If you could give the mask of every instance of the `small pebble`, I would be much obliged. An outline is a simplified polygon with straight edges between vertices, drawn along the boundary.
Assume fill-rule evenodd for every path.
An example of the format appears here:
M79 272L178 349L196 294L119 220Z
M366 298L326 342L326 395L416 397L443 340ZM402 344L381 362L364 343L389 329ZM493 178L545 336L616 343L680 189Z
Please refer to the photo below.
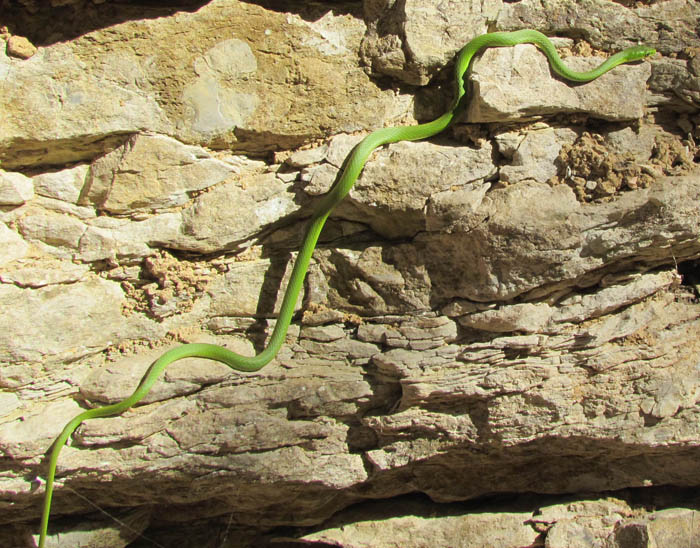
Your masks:
M16 57L23 59L29 59L37 52L37 48L26 38L21 36L11 36L7 43L7 54Z

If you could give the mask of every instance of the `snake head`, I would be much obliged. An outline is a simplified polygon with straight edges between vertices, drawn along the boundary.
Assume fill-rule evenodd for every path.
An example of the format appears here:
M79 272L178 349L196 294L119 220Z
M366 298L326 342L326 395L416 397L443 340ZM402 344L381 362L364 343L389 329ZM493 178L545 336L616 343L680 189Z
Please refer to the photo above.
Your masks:
M656 49L652 47L645 45L639 45L631 47L623 51L627 54L627 56L629 61L632 61L646 58L651 56L656 53Z

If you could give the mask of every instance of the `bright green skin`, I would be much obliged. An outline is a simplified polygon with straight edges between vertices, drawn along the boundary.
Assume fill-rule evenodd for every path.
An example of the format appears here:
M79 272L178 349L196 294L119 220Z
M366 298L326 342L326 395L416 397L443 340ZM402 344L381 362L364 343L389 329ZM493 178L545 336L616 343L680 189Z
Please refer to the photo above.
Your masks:
M597 78L617 65L645 58L656 53L652 47L637 46L626 49L612 56L594 70L576 73L565 66L549 39L540 32L531 29L512 32L495 32L476 37L459 52L455 66L454 99L447 112L432 122L406 127L393 127L377 130L366 137L353 149L340 179L321 201L311 219L303 244L297 257L276 324L267 346L261 353L253 357L242 356L217 345L200 343L186 344L168 351L152 364L132 395L121 402L85 411L71 420L54 442L50 458L40 531L39 548L43 548L47 532L57 462L61 449L78 426L85 420L119 414L138 403L148 392L166 367L177 360L194 357L209 359L221 362L238 371L251 372L259 370L273 359L283 344L311 258L322 229L330 213L346 196L358 178L369 156L378 147L392 142L420 140L431 137L445 130L465 107L465 74L474 55L482 48L531 43L540 48L548 58L552 69L565 79L577 82L587 82Z

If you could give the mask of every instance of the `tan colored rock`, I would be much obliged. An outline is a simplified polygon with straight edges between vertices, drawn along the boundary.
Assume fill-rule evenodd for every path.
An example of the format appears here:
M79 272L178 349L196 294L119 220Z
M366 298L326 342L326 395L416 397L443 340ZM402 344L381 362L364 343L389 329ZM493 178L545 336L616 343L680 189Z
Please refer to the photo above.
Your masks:
M253 317L275 315L279 312L284 294L281 288L286 288L291 272L294 256L290 260L280 263L264 259L229 263L225 275L216 277L207 289L212 301L210 313L215 316L234 316L241 315ZM298 299L296 310L300 310L304 297L303 289ZM274 275L275 281L271 279Z
M643 117L647 82L652 72L649 63L621 66L584 86L572 86L563 79L554 78L546 58L534 45L524 44L509 48L493 48L485 51L473 65L472 76L475 99L470 102L467 118L470 122L491 122L512 119L525 119L554 112L583 113L606 120L634 120ZM574 70L585 71L597 67L605 59L584 59L566 58L566 64ZM615 89L625 89L625 94L616 94Z
M447 546L527 546L533 544L538 534L527 523L528 515L515 513L483 513L461 516L442 516L438 517L410 516L394 517L389 519L360 521L302 536L304 542L311 545L330 545L357 548L373 545L379 545L394 548L414 548L435 546L437 538L440 544Z
M12 283L22 287L31 287L36 288L56 284L77 282L87 275L89 269L88 265L76 264L68 261L54 260L22 260L16 262L13 267L0 273L0 280L4 283Z
M7 41L7 45L6 50L8 55L22 59L29 59L37 52L37 48L25 37L16 35L12 35Z
M524 134L513 132L502 134L496 137L500 153L509 158L510 163L502 167L499 171L501 181L513 183L529 180L545 183L559 172L556 161L563 144L572 144L578 135L568 128L551 128L546 126Z
M91 262L103 260L129 259L134 258L139 259L153 255L157 244L173 247L181 236L182 217L180 213L164 213L149 217L144 220L131 222L127 220L108 217L98 217L89 223L79 241L78 251L73 256L84 262Z
M19 219L18 223L20 232L29 241L35 240L54 248L76 250L86 229L86 225L81 221L70 216L36 209Z
M4 223L0 223L0 266L25 256L29 249L29 245L23 240L19 234L10 228Z
M461 48L467 44L473 37L486 32L488 20L496 16L500 2L495 2L484 5L471 4L445 3L435 6L428 6L418 0L409 0L405 2L368 2L367 12L371 14L368 34L363 43L363 54L374 71L394 77L413 85L425 85L436 72L447 64Z
M25 458L29 455L46 450L55 435L54 419L58 418L66 422L80 412L80 407L76 402L69 400L64 400L59 402L54 402L41 406L40 412L35 411L28 416L21 419L13 417L11 421L3 423L0 429L0 446L5 454L18 458Z
M88 173L88 166L84 164L73 167L56 171L48 172L38 175L33 178L36 193L42 196L74 204L76 204L84 187Z
M262 229L299 209L288 189L291 185L283 183L272 172L227 181L217 186L209 192L199 195L182 214L182 235L178 237L177 248L206 253L233 248L252 238Z
M0 205L5 206L15 206L23 204L34 197L34 186L31 178L27 177L20 173L14 172L6 172L0 170Z
M368 0L352 4L210 1L189 12L109 2L20 2L13 23L41 36L42 21L65 20L67 8L86 17L79 37L60 25L30 60L0 56L0 160L5 173L23 173L24 195L11 185L12 200L0 206L0 452L7 464L0 475L0 546L29 546L37 529L43 489L33 478L46 476L44 452L70 415L127 396L159 353L185 342L214 342L249 356L265 347L308 219L354 145L374 128L428 122L449 106L454 54L482 31L533 27L553 36L579 37L556 41L570 63L604 56L639 41L658 47L654 59L616 69L594 84L573 86L553 77L541 53L526 47L484 51L474 72L470 103L493 114L492 122L457 124L427 142L392 144L374 152L350 197L330 216L313 256L295 317L278 355L262 370L246 373L200 358L171 363L143 403L117 417L86 421L61 453L51 527L55 542L117 544L143 530L140 543L200 547L213 543L255 546L267 541L349 544L368 534L405 545L459 545L472 537L484 545L621 545L642 539L673 546L698 519L686 497L700 482L697 464L700 313L697 304L699 156L697 1L679 0L651 3L557 0L549 2L440 2ZM128 535L95 505L133 527Z
M112 521L95 519L81 521L71 527L62 528L56 535L57 543L52 542L53 536L46 544L47 548L60 548L60 546L91 546L95 548L125 548L136 540L141 538L142 534L151 521L152 508L137 508L139 509L119 512L114 513ZM38 544L39 536L34 534L33 539Z
M141 65L133 53L118 60L113 57L105 58L105 64L95 70L86 70L86 65L70 43L59 43L39 51L29 63L15 64L0 55L0 94L5 98L5 113L0 119L0 159L5 167L50 164L60 164L91 158L124 139L118 136L147 128L160 132L169 127L157 102L138 86ZM128 80L114 65L122 62L131 66ZM46 81L53 82L50 93L46 93Z
M416 212L423 212L431 196L449 190L453 191L480 183L494 174L496 170L492 159L493 151L489 144L477 149L458 150L449 146L442 146L427 142L401 142L378 152L366 166L361 176L352 190L347 201L337 208L344 217L367 223L377 232L391 238L412 236L425 228L425 221L414 222ZM420 165L431 164L431 174L427 177L421 174ZM352 209L357 208L360 203L361 214L351 214Z
M215 185L232 176L236 171L235 167L214 158L202 148L184 145L172 138L161 136L140 135L135 137L126 144L108 155L97 160L91 169L93 174L88 195L97 199L99 208L114 214L149 212L181 206L187 203L193 193Z
M66 288L48 286L37 289L23 289L7 284L0 284L0 302L13 304L5 309L1 317L0 342L0 360L7 363L41 361L56 362L64 359L68 356L79 357L100 352L113 343L116 337L143 330L143 334L148 332L149 321L129 321L121 313L121 307L124 296L118 284L97 278L93 278L83 282L68 284ZM35 320L41 318L41 322Z

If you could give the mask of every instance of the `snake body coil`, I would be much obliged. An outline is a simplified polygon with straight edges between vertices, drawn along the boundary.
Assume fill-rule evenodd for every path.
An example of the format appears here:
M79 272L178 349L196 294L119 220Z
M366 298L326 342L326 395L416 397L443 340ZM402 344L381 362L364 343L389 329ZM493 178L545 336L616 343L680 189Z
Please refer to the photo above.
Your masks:
M645 58L655 53L655 49L645 46L637 46L626 49L612 56L595 69L585 72L575 72L565 66L550 40L538 31L522 30L513 32L495 32L476 37L461 50L456 58L454 82L454 98L447 112L432 122L406 127L391 127L375 131L363 139L353 150L347 161L341 177L321 201L312 217L288 284L276 325L265 349L254 357L245 357L217 345L197 343L183 345L166 352L151 365L132 395L120 402L80 413L67 424L55 441L49 459L46 486L40 530L39 548L44 548L47 532L56 468L60 451L76 428L85 420L119 414L136 404L147 394L162 372L168 365L180 359L196 357L221 362L238 371L251 372L259 370L274 358L284 341L311 258L321 231L330 213L346 196L358 178L369 156L377 147L394 142L419 140L431 137L445 130L464 109L466 92L464 78L473 57L479 50L489 47L511 46L523 43L534 44L545 53L553 70L565 79L577 82L587 82L597 78L617 65Z

